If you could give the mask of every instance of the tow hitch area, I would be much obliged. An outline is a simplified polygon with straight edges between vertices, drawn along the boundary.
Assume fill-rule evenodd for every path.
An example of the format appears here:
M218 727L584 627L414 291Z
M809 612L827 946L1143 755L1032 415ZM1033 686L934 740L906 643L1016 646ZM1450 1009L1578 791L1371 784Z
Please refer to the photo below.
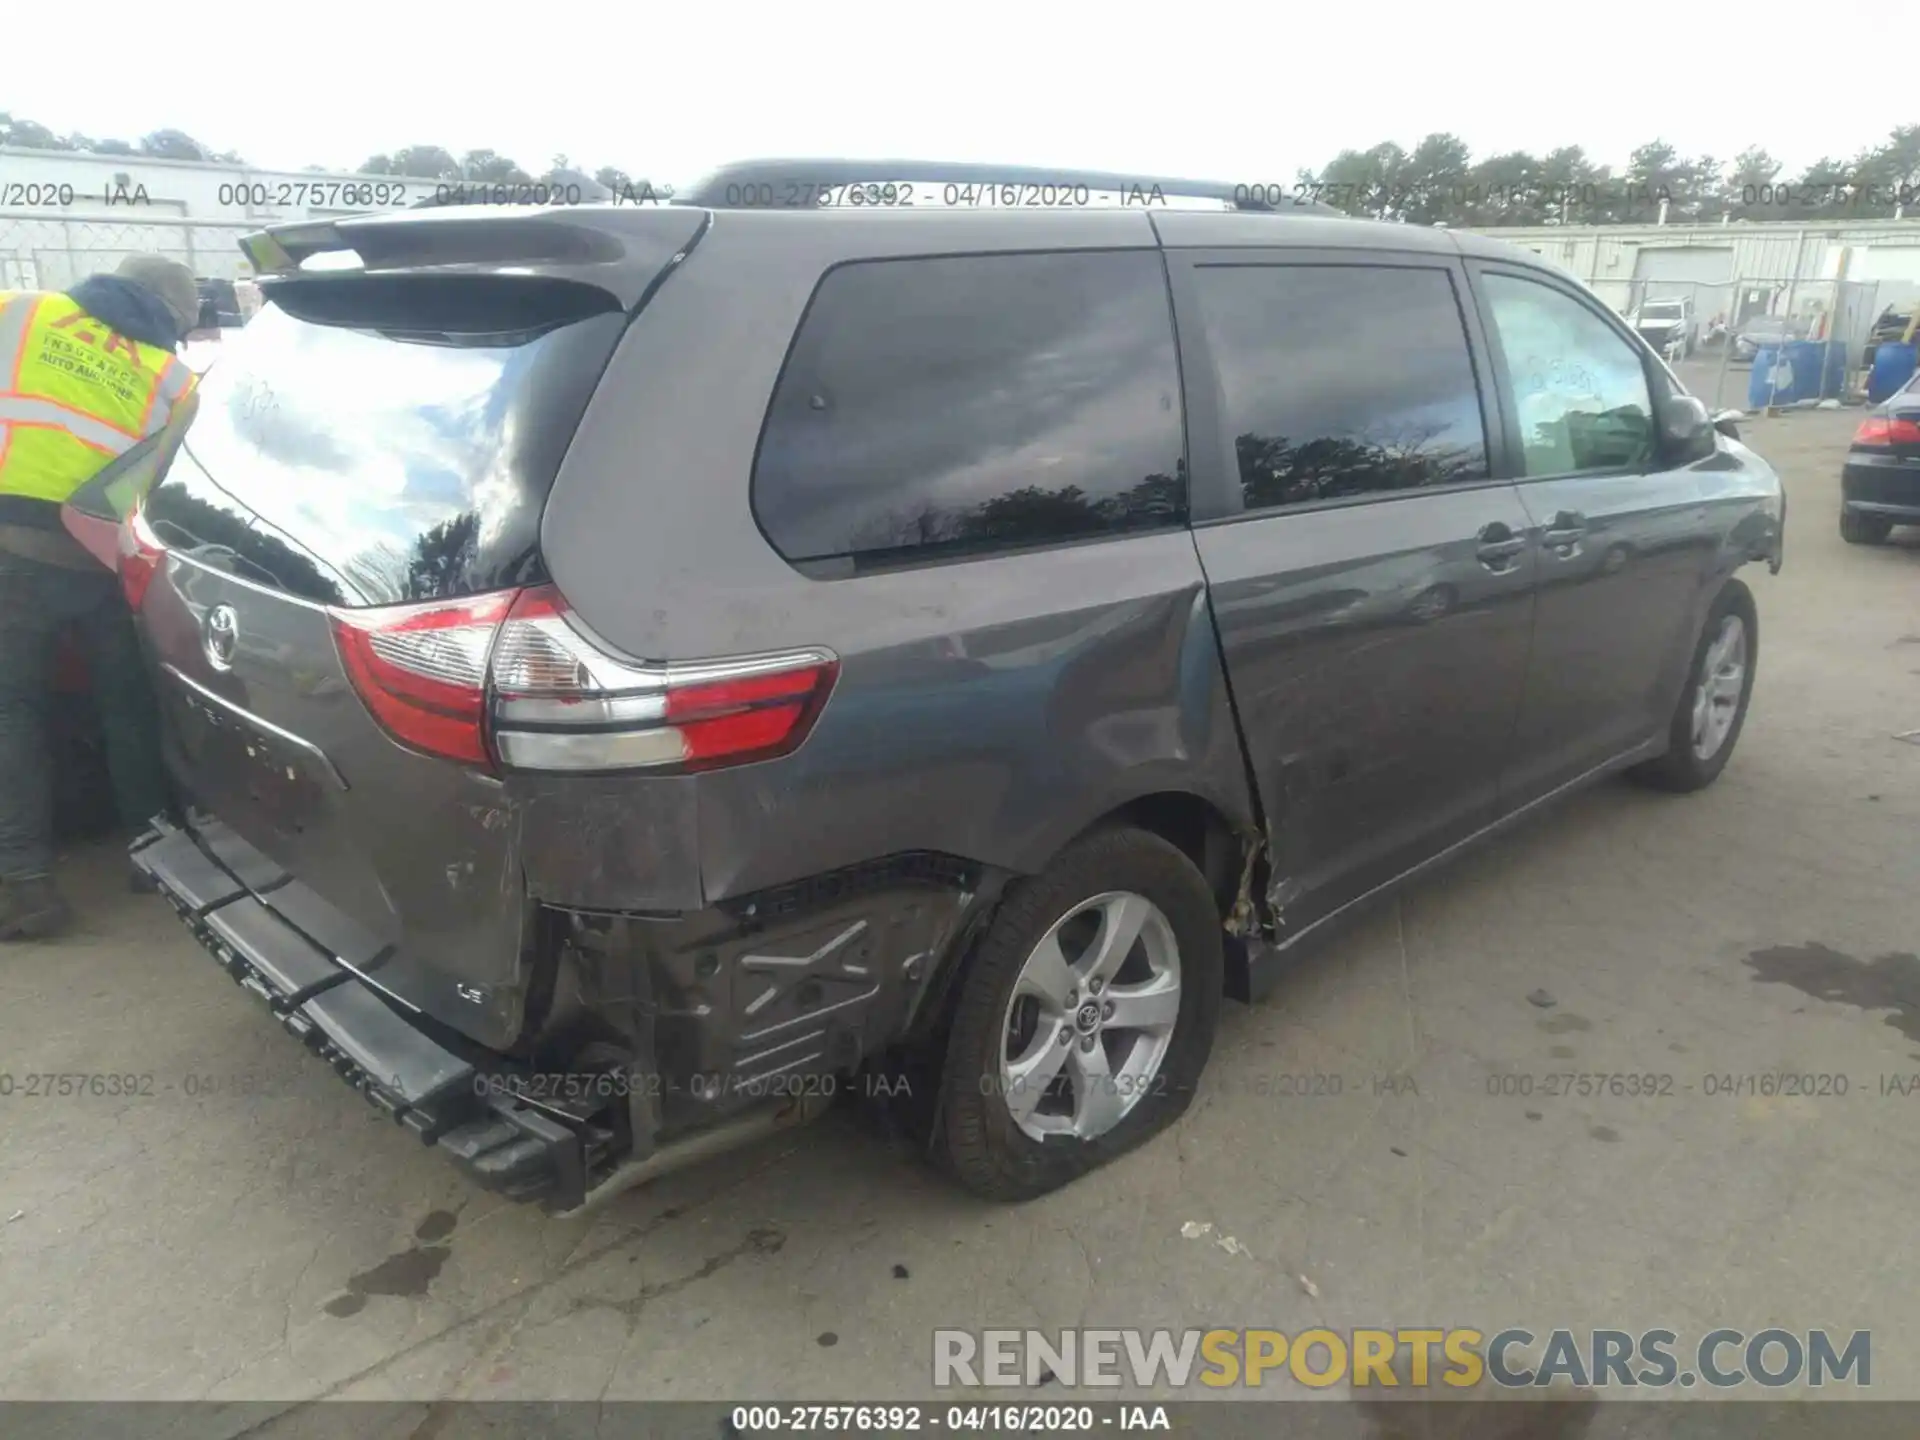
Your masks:
M465 1058L406 1019L355 971L315 944L255 895L186 830L158 824L134 843L133 859L228 976L263 1003L280 1025L381 1111L421 1140L447 1152L477 1183L518 1200L535 1201L551 1212L573 1211L584 1203L592 1180L612 1167L614 1134L583 1120L543 1112L519 1100L491 1065ZM377 971L383 955L364 968Z

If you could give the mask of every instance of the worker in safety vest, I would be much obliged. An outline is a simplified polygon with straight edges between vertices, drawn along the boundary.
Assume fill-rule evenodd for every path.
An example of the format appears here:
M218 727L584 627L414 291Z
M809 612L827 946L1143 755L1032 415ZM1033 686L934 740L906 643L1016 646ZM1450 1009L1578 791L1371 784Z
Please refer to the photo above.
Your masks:
M169 793L160 755L156 706L117 579L64 531L59 506L113 459L161 429L191 393L194 377L175 349L201 308L194 276L185 266L160 256L133 255L112 275L91 276L65 293L0 291L0 941L49 936L65 927L71 914L52 878L52 762L47 732L56 644L69 625L83 641L121 820L131 833L169 805Z

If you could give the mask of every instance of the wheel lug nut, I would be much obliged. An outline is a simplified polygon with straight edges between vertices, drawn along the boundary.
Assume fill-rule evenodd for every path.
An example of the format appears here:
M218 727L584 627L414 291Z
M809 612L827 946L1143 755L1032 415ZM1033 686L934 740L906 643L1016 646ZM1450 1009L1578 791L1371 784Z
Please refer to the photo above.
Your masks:
M1077 989L1070 988L1066 996L1066 1005L1071 1006L1077 1004L1078 998L1078 993Z
M1090 981L1089 986L1090 993L1097 995L1102 991L1104 981L1096 977Z
M1090 1052L1094 1049L1095 1043L1095 1036L1089 1035L1082 1039L1081 1047L1084 1052Z
M1058 1034L1059 1043L1065 1045L1069 1044L1072 1037L1071 1028L1063 1024Z
M1102 1007L1102 1016L1103 1020L1111 1020L1115 1012L1115 1007L1113 1003L1109 1001L1104 1003Z

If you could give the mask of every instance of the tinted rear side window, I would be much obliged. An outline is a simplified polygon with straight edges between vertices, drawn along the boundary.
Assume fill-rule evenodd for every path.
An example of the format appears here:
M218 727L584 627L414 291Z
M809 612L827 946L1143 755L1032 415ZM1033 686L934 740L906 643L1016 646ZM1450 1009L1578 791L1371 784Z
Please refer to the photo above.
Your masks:
M175 462L148 498L145 513L162 541L222 570L323 603L368 606L480 593L538 577L537 532L547 491L626 318L572 287L563 293L488 278L460 286L347 280L269 305L228 344L202 384L199 413Z
M1244 503L1248 510L1469 482L1489 474L1484 425L1460 308L1448 274L1438 269L1324 265L1203 267L1195 275L1204 323L1219 379Z
M786 559L821 573L987 553L1185 523L1186 505L1178 371L1163 265L1151 251L976 256L853 263L829 273L813 298L771 404L751 485L755 514L768 539Z

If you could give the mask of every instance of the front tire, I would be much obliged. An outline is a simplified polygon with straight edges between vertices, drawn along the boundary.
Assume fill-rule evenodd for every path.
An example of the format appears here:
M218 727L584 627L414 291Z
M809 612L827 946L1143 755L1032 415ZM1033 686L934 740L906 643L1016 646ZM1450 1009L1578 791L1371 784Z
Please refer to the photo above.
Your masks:
M1843 506L1840 516L1839 530L1842 538L1846 543L1858 545L1875 545L1883 543L1889 538L1893 525L1889 518L1855 511Z
M1451 585L1441 584L1429 588L1417 595L1408 608L1408 616L1413 622L1423 624L1432 622L1445 617L1453 611L1457 603L1457 593Z
M1711 606L1670 724L1667 753L1629 772L1642 782L1675 793L1691 793L1712 784L1726 766L1745 723L1757 666L1758 646L1757 615L1751 592L1742 581L1729 580Z
M1160 837L1134 828L1097 831L1066 849L1042 874L1015 884L968 962L948 1039L937 1149L960 1184L988 1200L1018 1201L1050 1192L1147 1141L1187 1110L1211 1050L1224 989L1221 917L1207 881L1184 853Z

